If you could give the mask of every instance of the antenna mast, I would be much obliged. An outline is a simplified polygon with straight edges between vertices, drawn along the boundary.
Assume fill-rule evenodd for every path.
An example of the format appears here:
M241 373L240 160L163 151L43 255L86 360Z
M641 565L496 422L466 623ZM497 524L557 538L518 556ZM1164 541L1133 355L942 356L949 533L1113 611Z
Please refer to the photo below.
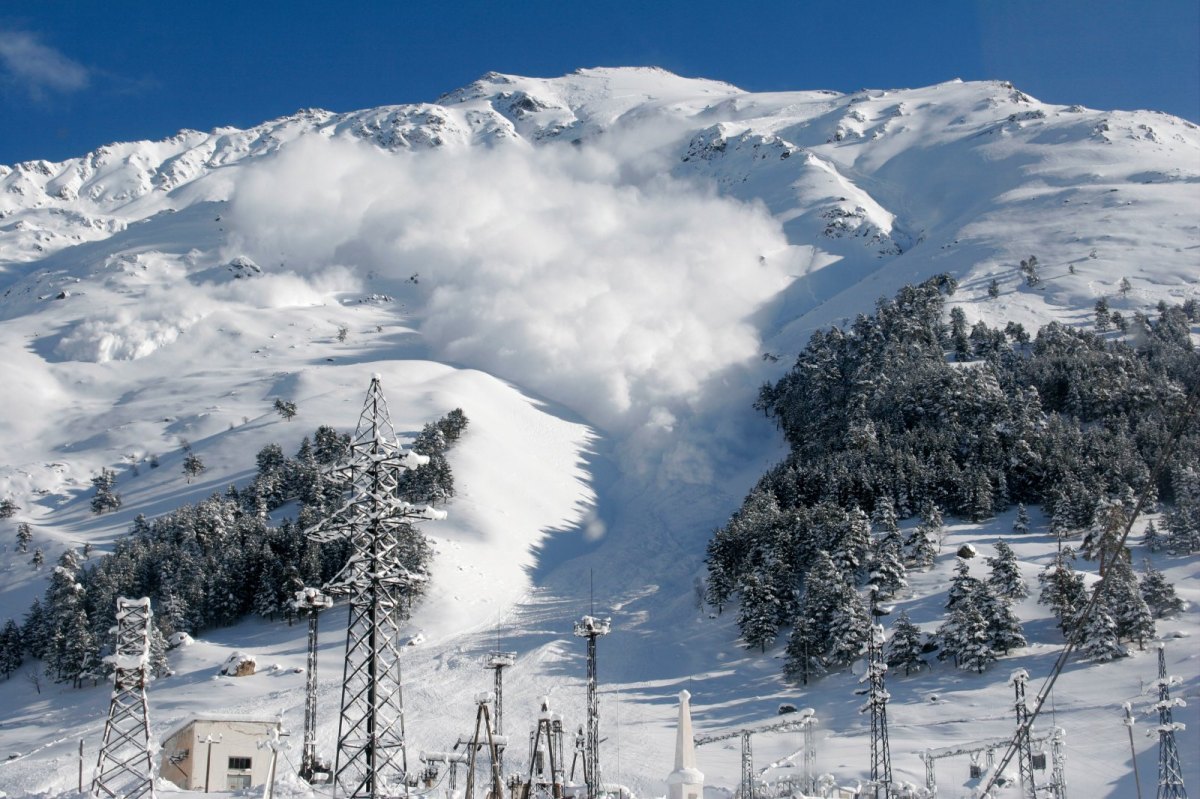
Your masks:
M305 712L302 757L300 776L308 782L312 782L317 771L328 773L328 765L319 761L316 750L316 707L317 673L318 617L320 611L331 607L333 599L314 588L306 588L296 592L292 605L297 611L308 616L308 641Z
M599 730L599 707L597 687L596 650L596 638L609 634L611 630L611 619L607 618L601 619L591 615L587 615L574 624L574 636L587 638L587 729L584 765L587 799L596 799L600 791Z

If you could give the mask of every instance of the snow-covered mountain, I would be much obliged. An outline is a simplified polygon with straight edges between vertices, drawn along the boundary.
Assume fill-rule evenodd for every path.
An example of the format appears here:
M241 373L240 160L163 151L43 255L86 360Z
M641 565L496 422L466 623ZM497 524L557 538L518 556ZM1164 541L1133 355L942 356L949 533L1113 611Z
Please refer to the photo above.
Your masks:
M461 731L483 674L475 656L497 643L520 651L510 709L548 693L576 719L581 713L579 648L570 640L570 619L587 609L589 583L617 629L601 649L626 744L623 777L641 790L661 790L672 743L670 697L687 683L702 726L752 723L797 693L779 683L776 664L737 650L728 619L698 619L692 596L705 542L783 445L750 405L758 385L777 376L814 328L850 319L901 286L946 271L960 281L955 300L972 320L1088 324L1098 297L1123 314L1200 296L1200 128L1158 112L1110 112L1043 104L1007 84L950 82L920 89L755 94L654 69L592 69L549 80L490 74L433 102L340 114L310 109L245 130L184 131L164 141L112 144L74 160L0 166L0 452L0 497L14 500L51 562L66 545L111 542L141 512L151 516L250 476L255 452L273 440L291 452L317 424L352 427L370 373L381 372L398 429L410 431L460 405L472 426L452 456L459 492L448 521L428 526L438 548L433 589L414 620L412 737L434 749ZM54 688L31 704L15 680L0 689L15 722L0 722L0 742L24 757L0 769L0 788L65 791L70 781L43 768L100 721L107 692ZM234 631L215 631L185 659L155 729L214 701L204 664L224 646L261 646L291 664L304 636L251 621ZM861 775L866 762L849 682L831 679L821 705L836 739L826 769ZM10 543L0 557L0 619L21 614L45 583ZM958 674L936 682L993 714L979 737L1007 732L1007 690L1000 674L954 689ZM222 709L271 707L298 724L297 683L271 687L226 686ZM117 468L123 508L98 518L89 511L89 479L102 468ZM894 743L937 740L955 711L924 709ZM1106 667L1105 691L1147 672L1146 660ZM209 468L190 485L180 471L184 437ZM1080 776L1097 795L1127 789L1119 773ZM724 751L709 773L721 785L736 783L737 755ZM1113 696L1078 687L1080 720ZM275 397L297 402L297 421L288 426L271 409ZM1018 262L1036 255L1040 284L1029 286ZM897 757L898 768L919 782L920 761ZM1200 670L1192 658L1181 666L1195 693ZM1045 667L1049 643L1031 655L1032 671ZM336 706L336 684L330 677L322 707Z

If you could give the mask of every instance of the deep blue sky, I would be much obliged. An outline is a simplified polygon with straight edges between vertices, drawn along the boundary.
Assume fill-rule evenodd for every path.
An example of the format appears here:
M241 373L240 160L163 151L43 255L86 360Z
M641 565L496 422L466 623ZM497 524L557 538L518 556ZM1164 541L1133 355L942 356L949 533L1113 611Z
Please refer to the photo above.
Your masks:
M184 127L247 126L309 106L344 111L384 104L432 100L489 70L537 76L555 76L585 65L655 65L686 75L722 79L749 90L832 89L921 86L950 79L1007 79L1041 100L1103 108L1151 108L1200 121L1200 4L1195 0L946 0L829 2L710 2L706 0L577 0L342 3L256 0L188 2L62 2L51 0L10 0L0 6L0 163L71 157L110 141L165 137Z

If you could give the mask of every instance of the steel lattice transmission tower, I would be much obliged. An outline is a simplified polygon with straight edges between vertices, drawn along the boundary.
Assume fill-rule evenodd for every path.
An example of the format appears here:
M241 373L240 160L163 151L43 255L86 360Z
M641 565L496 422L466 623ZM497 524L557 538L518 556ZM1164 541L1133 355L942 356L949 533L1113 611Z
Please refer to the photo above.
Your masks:
M334 796L377 798L387 796L397 782L407 778L399 640L400 627L414 586L426 578L405 566L406 551L417 534L411 525L418 520L445 518L444 512L402 501L397 494L401 473L427 463L429 458L405 450L396 439L378 375L374 375L346 458L329 472L348 486L349 494L344 504L327 518L305 532L317 542L346 538L352 547L348 563L326 588L350 595L349 614L334 782Z
M868 642L868 660L867 671L861 681L869 681L868 701L860 708L860 712L871 712L871 779L875 786L875 796L888 796L892 777L887 726L886 706L890 696L884 687L887 668L883 650L885 640L883 626L874 623Z
M1172 714L1173 707L1182 706L1181 700L1170 698L1170 685L1180 683L1177 677L1168 677L1166 672L1165 649L1161 644L1158 650L1158 678L1156 682L1159 694L1158 702L1151 708L1159 713L1159 723L1155 731L1159 734L1158 799L1187 799L1175 737L1175 732L1184 728L1184 725L1173 721Z
M91 792L93 797L110 797L124 799L155 798L149 743L148 707L145 690L149 655L150 600L146 598L134 600L119 598L117 602L117 639L114 654L107 658L114 666L114 688Z
M600 792L599 723L599 706L597 686L596 651L596 641L598 637L609 634L611 630L611 619L601 619L590 615L586 615L574 625L574 636L587 638L587 729L584 765L588 799L595 799Z
M292 605L297 611L308 617L308 641L304 732L300 776L307 781L312 781L317 771L326 772L329 766L321 764L316 750L317 658L318 634L318 613L332 606L332 598L314 588L306 588L296 592Z
M503 669L514 665L517 652L500 652L496 651L487 654L483 667L494 671L494 731L496 736L503 736ZM502 773L504 748L499 748L498 753L499 761L498 765Z
M1017 753L1020 779L1023 795L1029 799L1036 799L1036 788L1033 770L1032 750L1030 736L1031 724L1025 698L1025 691L1029 678L1028 673L1023 669L1018 669L1013 674L1011 680L1015 694L1015 709L1017 725L1017 738L1018 748Z

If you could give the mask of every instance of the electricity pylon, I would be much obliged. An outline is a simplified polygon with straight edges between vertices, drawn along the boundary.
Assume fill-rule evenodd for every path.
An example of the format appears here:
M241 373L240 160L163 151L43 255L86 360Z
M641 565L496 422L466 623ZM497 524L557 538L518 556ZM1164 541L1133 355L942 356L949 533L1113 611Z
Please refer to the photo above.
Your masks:
M885 641L883 626L873 623L868 643L868 659L867 672L861 680L869 683L868 701L860 708L860 712L871 712L871 779L874 784L874 795L888 797L892 776L887 725L886 706L890 696L885 687L887 666L883 650Z
M119 799L154 799L155 795L149 746L148 708L145 690L149 650L150 600L146 598L134 600L119 597L117 601L117 641L114 653L108 659L114 666L114 687L91 793L93 797Z
M314 540L325 541L343 538L351 543L350 560L330 585L350 597L341 709L334 775L334 794L349 798L388 796L394 783L407 779L407 771L400 661L399 630L408 596L425 576L406 568L404 556L415 535L413 521L444 518L444 512L402 501L397 494L401 473L427 463L428 458L404 449L396 439L378 375L374 375L346 458L329 472L348 486L350 495L337 511L305 532Z
M1165 649L1161 644L1158 649L1158 678L1156 682L1160 700L1151 708L1158 711L1159 723L1155 731L1159 736L1159 760L1158 771L1159 777L1157 799L1187 799L1175 737L1175 732L1185 726L1172 720L1172 709L1183 704L1180 700L1170 698L1170 688L1171 684L1180 684L1177 677L1168 677L1166 672Z

